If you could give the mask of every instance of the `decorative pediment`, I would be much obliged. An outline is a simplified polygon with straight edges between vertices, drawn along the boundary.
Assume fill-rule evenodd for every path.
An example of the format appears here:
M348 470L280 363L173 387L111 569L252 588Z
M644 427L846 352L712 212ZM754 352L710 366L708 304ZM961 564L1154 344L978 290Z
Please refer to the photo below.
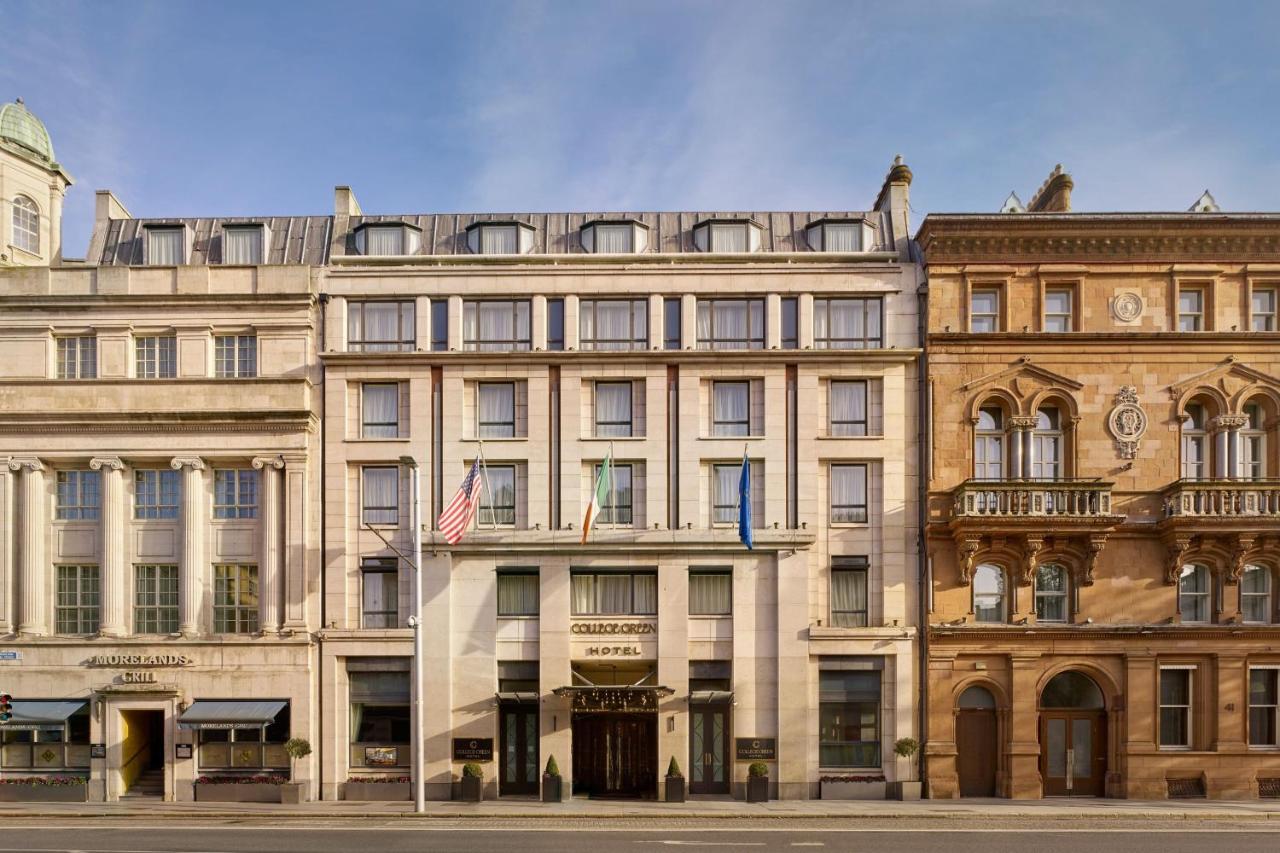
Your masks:
M1023 356L1015 363L1001 370L985 375L960 386L960 390L967 391L979 388L1001 385L1011 386L1022 397L1028 396L1040 387L1058 387L1075 391L1082 389L1084 384L1033 363L1030 356Z
M1233 355L1211 368L1183 379L1178 382L1168 386L1170 399L1175 402L1180 401L1189 391L1207 386L1215 388L1228 400L1234 400L1242 391L1255 386L1263 386L1280 392L1280 378L1270 375L1240 361Z

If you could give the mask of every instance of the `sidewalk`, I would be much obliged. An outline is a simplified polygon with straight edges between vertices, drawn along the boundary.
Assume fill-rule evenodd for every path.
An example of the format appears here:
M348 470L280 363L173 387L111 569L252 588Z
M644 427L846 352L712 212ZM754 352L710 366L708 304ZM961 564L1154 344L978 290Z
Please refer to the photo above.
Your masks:
M1280 800L1229 801L1184 800L1144 801L1093 799L1051 799L1032 801L989 799L898 801L773 801L759 805L726 799L700 799L681 804L640 801L625 802L576 799L554 805L531 800L506 800L469 804L457 802L427 802L424 816L414 815L411 802L326 801L294 805L250 803L154 803L135 801L124 803L0 803L0 818L26 817L164 819L201 817L210 819L251 817L292 820L397 819L452 819L582 821L622 818L648 818L684 820L699 818L758 820L785 819L923 819L992 820L1023 818L1044 820L1067 819L1135 820L1224 819L1280 822Z

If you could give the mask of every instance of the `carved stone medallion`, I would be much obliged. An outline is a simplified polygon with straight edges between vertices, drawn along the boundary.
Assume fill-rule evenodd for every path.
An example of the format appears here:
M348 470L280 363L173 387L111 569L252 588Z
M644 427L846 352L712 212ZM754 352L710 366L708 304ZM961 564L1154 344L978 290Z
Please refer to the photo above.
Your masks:
M1113 311L1116 318L1121 321L1126 323L1135 321L1141 316L1144 308L1143 301L1139 294L1129 291L1118 293L1113 302Z
M1135 386L1123 386L1115 397L1115 404L1108 417L1108 428L1116 441L1121 457L1127 459L1135 459L1140 442L1148 427L1148 417L1138 402Z

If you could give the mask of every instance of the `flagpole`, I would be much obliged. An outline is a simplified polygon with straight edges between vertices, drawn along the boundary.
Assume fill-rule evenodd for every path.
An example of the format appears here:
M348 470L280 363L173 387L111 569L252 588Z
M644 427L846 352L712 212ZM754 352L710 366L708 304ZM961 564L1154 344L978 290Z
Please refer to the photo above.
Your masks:
M491 509L491 520L493 529L497 529L496 516L496 507L494 503L492 491L489 482L487 474L487 463L483 451L483 440L478 440L479 448L478 452L481 469L481 475L484 488L487 494Z
M614 470L616 465L616 461L614 457L614 451L613 442L610 440L608 455L609 489L610 525L616 528L617 522L615 499L615 493Z

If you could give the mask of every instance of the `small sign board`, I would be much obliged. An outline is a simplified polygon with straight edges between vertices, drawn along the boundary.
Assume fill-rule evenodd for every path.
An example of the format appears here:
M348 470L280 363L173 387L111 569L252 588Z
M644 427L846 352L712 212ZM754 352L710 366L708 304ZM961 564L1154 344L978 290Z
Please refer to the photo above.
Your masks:
M175 756L179 759L191 759L193 756L193 744L187 743L179 743L175 745Z
M106 744L90 744L90 759L99 759L106 758Z
M767 761L776 760L776 738L735 738L736 761Z
M459 762L488 762L493 760L493 738L453 738L453 760Z
M21 652L17 650L3 649L5 650L0 650L0 662L16 662L21 661Z

